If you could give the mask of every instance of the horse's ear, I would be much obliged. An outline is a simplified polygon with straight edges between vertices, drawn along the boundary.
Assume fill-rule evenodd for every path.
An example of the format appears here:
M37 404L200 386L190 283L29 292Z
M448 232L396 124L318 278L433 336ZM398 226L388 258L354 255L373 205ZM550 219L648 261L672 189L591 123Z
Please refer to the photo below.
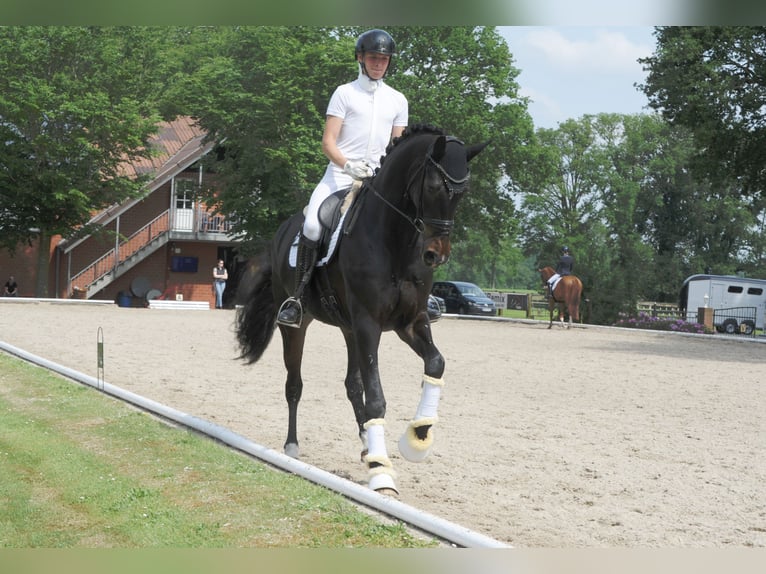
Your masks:
M438 163L444 156L446 149L446 144L447 140L446 136L439 135L434 141L432 145L431 153L431 157Z
M491 143L491 140L487 140L486 142L481 143L468 147L466 151L467 155L467 161L470 161L477 155L486 147Z

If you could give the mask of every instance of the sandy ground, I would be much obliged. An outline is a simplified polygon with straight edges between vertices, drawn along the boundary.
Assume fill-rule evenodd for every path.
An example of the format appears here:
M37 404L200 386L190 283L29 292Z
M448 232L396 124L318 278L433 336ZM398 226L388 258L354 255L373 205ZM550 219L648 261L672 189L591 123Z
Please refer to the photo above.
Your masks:
M433 454L422 464L407 463L397 452L396 441L419 403L422 363L392 332L384 335L380 351L381 374L388 403L386 440L403 502L517 547L765 547L766 539L766 345L754 340L735 340L721 336L696 337L599 327L548 330L544 323L467 320L446 317L433 326L435 340L448 361ZM97 331L104 332L104 381L233 430L255 442L280 451L285 440L287 411L283 396L284 371L278 331L261 362L248 366L237 360L232 310L190 311L137 309L69 303L6 302L0 302L0 340L92 376L97 376ZM339 331L315 322L309 332L304 363L304 393L299 414L299 437L303 461L366 485L352 410L344 394L345 351Z

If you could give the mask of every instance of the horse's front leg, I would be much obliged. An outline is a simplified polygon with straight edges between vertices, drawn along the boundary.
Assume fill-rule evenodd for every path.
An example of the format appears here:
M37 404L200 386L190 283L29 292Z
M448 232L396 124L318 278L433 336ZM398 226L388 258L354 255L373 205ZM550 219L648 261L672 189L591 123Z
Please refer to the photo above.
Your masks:
M299 448L297 436L297 412L302 393L303 384L301 374L301 368L306 329L310 321L304 321L299 329L285 327L280 325L283 344L283 358L287 373L285 388L285 395L288 406L288 429L286 441L284 445L284 453L291 457L299 459Z
M346 395L352 406L355 418L358 428L359 437L362 443L362 449L361 456L363 463L368 452L368 447L367 432L364 426L366 418L364 399L364 389L359 366L356 346L352 332L344 331L343 333L347 349L347 369L345 381Z
M433 342L430 325L426 312L419 314L416 320L406 328L396 331L400 338L405 342L424 360L424 373L421 385L421 397L414 416L398 443L399 450L403 457L412 462L422 462L430 453L434 442L433 426L438 420L437 412L442 390L444 385L443 374L445 367L445 360Z
M386 403L380 379L378 361L378 350L382 331L379 325L371 320L356 319L352 333L356 342L357 358L364 390L364 422L361 432L366 432L367 452L363 459L367 466L369 478L368 485L371 489L384 494L398 494L394 479L396 475L387 453L385 441L385 423Z

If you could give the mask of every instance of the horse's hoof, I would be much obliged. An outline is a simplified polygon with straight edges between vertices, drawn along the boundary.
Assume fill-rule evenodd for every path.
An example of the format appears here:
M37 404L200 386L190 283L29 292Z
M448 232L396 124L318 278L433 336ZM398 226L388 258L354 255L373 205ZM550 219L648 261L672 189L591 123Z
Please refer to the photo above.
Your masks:
M398 495L399 493L395 485L393 477L389 474L385 473L378 473L380 474L375 474L370 477L368 485L370 489L382 494L391 495Z
M394 489L384 488L380 488L382 489L377 489L376 492L382 495L392 497L397 497L400 495L399 494L398 490Z
M285 444L284 451L286 455L292 458L297 459L299 458L299 448L297 444L292 443L290 444Z
M427 458L431 451L431 447L433 443L433 434L429 424L428 434L427 439L422 441L418 439L413 428L410 427L403 433L398 442L398 448L401 455L408 461L418 463L423 461Z

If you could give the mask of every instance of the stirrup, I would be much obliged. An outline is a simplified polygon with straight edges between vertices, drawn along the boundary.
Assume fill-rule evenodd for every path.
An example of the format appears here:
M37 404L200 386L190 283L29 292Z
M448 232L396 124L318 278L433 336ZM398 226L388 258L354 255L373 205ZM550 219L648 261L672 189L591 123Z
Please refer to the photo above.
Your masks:
M277 318L276 320L277 324L294 328L300 328L302 323L303 311L300 300L294 297L288 297L281 305L277 314ZM287 311L292 305L294 303L297 314L297 318L293 321L289 321L281 317L284 311Z

